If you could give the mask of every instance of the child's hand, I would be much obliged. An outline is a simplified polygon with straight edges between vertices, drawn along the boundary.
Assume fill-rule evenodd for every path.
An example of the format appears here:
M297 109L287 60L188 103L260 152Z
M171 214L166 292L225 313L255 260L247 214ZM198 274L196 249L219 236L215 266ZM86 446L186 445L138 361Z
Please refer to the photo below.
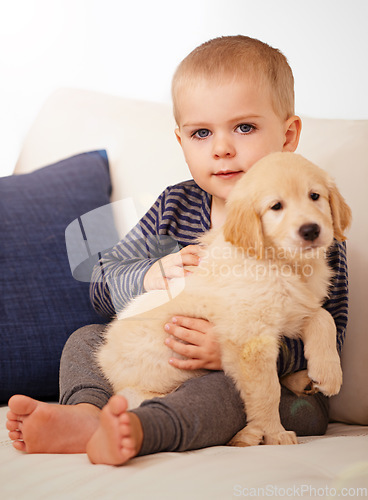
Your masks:
M187 268L189 266L197 266L199 263L199 259L198 254L200 250L199 245L188 245L178 252L166 256L155 262L147 272L144 278L143 284L145 291L167 289L167 280L174 278L183 277L190 272Z
M165 331L179 339L179 340L169 337L165 340L166 345L172 349L173 351L186 357L184 360L173 357L169 362L175 367L186 370L203 369L218 370L222 370L220 346L213 331L213 324L206 320L181 316L177 316L172 319L172 322L165 325ZM182 343L180 340L186 341L188 344Z

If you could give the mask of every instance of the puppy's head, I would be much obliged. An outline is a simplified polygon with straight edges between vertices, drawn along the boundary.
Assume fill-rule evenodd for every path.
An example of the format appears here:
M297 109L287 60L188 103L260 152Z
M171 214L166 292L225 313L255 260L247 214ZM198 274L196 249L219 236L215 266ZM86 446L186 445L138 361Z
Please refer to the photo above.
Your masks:
M351 222L351 211L332 180L327 173L301 156L293 153L273 153L260 160L242 177L232 191L227 204L227 217L224 228L224 236L227 241L246 250L248 255L262 258L266 249L271 248L283 249L287 252L303 251L312 248L329 248L334 237L341 242L345 239L344 232Z

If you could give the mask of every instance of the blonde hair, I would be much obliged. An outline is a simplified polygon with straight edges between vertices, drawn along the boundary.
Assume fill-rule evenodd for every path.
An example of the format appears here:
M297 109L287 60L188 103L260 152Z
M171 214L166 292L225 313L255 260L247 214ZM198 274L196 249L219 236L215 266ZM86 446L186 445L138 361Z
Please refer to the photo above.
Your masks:
M268 84L271 91L272 103L275 111L281 118L285 120L294 115L294 80L292 71L285 56L278 50L258 40L245 36L240 35L220 37L210 40L197 47L179 64L172 81L172 93L174 117L177 123L179 118L178 105L178 95L182 89L195 85L198 80L203 79L221 83L225 79L249 78L253 79L258 83Z

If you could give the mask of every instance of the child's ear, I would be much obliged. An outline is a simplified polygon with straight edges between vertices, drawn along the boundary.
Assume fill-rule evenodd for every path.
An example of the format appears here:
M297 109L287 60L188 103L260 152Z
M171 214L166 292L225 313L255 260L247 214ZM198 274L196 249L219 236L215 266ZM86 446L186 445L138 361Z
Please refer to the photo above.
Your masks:
M294 152L297 147L299 142L302 125L301 118L295 115L287 120L285 124L285 141L283 147L283 151L290 152Z
M181 136L180 129L178 128L176 128L174 132L175 132L175 134L176 138L180 145L181 145Z
M234 246L241 248L247 252L247 256L251 257L262 258L264 247L264 240L260 216L256 212L252 204L243 200L236 200L236 202L232 202L228 207L228 211L224 227L224 236L225 240L230 242Z
M334 237L339 241L344 241L346 238L344 232L351 224L352 215L350 207L348 206L335 184L331 181L329 196L329 200L333 223L334 231Z

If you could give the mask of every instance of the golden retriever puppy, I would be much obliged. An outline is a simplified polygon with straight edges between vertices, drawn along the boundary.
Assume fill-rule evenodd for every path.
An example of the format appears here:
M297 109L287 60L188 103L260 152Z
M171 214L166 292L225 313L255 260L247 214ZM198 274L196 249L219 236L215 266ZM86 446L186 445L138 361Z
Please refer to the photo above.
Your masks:
M130 401L130 408L146 398L169 393L189 378L202 375L204 371L184 371L171 366L168 361L173 354L164 344L166 336L163 326L173 315L184 315L207 319L213 323L221 348L223 371L234 380L244 402L248 425L234 437L231 444L243 446L260 444L292 444L297 442L295 433L286 431L281 424L279 414L280 387L276 366L281 336L300 337L304 342L309 377L320 391L329 396L338 393L342 382L340 361L336 348L336 328L331 315L321 307L327 295L332 272L326 263L326 252L334 238L341 241L351 218L350 210L327 173L295 153L274 153L257 162L237 183L228 200L226 221L222 229L210 231L199 240L203 254L200 264L185 280L184 288L179 280L171 280L169 298L167 291L148 292L134 300L121 316L107 327L104 343L97 352L98 362L116 392L124 391Z

